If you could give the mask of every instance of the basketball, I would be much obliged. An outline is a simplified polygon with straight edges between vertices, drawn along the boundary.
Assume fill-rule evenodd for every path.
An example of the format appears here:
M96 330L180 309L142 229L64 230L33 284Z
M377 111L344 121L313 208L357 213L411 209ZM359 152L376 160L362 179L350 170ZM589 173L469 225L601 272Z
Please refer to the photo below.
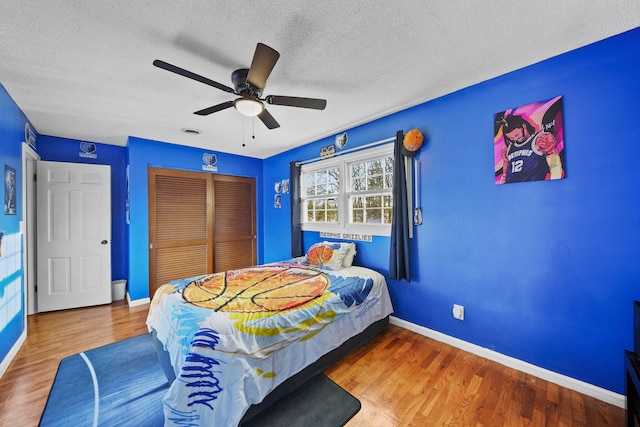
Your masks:
M197 306L217 311L241 313L271 313L288 310L310 303L326 294L329 286L329 281L328 277L315 271L294 268L274 266L265 266L211 274L188 284L182 292L184 300Z
M333 255L333 250L330 246L326 245L317 245L310 248L307 254L307 262L312 265L321 265L326 263L330 261Z
M412 129L404 135L402 150L403 154L408 157L414 157L419 151L423 143L424 137L420 130L416 129Z

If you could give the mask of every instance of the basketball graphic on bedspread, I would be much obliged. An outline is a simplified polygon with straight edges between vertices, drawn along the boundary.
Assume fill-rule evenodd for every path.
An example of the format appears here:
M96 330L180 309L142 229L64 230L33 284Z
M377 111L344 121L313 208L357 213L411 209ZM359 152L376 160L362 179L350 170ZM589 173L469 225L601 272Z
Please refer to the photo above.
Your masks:
M274 312L292 309L308 303L322 296L327 290L329 286L329 278L320 272L291 267L273 266L264 266L212 274L190 283L183 289L183 298L190 303L205 308L217 311L232 312Z

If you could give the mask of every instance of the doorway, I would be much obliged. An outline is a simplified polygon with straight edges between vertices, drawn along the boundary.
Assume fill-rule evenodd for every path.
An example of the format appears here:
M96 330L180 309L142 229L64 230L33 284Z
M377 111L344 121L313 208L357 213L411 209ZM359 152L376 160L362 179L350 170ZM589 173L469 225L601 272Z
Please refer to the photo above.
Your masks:
M106 260L100 263L102 272L99 279L94 278L81 278L82 288L77 290L84 292L88 286L98 289L101 296L100 300L92 300L86 297L86 293L74 304L70 305L66 302L51 307L48 300L41 307L38 301L38 288L39 280L45 284L49 282L45 276L44 281L38 273L38 240L47 234L46 229L43 235L43 227L38 227L38 202L37 177L38 163L60 164L69 167L75 166L85 170L84 178L94 176L97 168L108 168L108 166L98 165L77 164L64 162L41 162L38 154L28 145L24 143L22 149L22 199L23 219L20 225L20 229L23 234L23 244L22 248L24 279L24 298L25 316L46 311L106 303L111 302L110 269L110 253L101 257ZM100 246L110 245L111 236L110 227L110 207L102 209L100 224L107 224L109 228L99 242ZM90 221L82 221L85 230L98 229L103 229L95 226L97 215L93 215ZM67 276L58 274L55 278L66 277L70 280L74 280L79 277L75 272ZM106 182L109 194L106 198L110 204L110 182ZM87 265L85 253L82 258L80 265ZM73 221L73 226L77 228L78 221ZM58 284L53 285L60 292ZM85 208L92 203L84 203ZM54 252L60 254L59 247ZM103 181L110 181L106 177ZM80 234L87 235L86 231ZM68 264L77 264L76 261ZM68 282L71 290L71 282Z
M36 271L36 247L37 238L36 215L36 190L35 186L36 168L36 162L41 159L38 154L27 144L23 142L22 151L22 186L23 222L21 227L24 234L23 255L23 262L25 286L24 296L25 300L26 315L37 314L36 292L35 294L37 280Z
M111 169L110 165L45 161L38 161L36 186L37 200L36 220L38 229L37 244L37 307L39 312L106 304L112 303L111 292Z

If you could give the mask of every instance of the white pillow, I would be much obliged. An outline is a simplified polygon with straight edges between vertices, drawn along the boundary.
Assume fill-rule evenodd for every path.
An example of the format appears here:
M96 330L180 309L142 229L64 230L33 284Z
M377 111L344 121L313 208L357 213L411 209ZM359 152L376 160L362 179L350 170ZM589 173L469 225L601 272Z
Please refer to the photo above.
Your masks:
M345 253L344 257L342 261L342 268L348 268L352 266L354 258L356 254L356 246L354 242L342 242L328 241L324 241L323 244L335 246L335 245L339 245L339 251Z
M343 245L347 245L349 247L348 248L342 263L343 268L350 268L353 263L354 258L356 254L356 248L355 243L351 242L347 243L343 243Z

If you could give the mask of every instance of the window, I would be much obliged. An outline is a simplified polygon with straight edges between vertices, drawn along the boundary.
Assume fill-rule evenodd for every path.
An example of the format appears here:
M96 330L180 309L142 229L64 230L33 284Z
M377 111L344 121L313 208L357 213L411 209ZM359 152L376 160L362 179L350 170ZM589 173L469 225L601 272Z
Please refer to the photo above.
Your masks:
M337 166L332 168L304 173L302 182L304 186L303 199L305 200L303 204L305 213L306 222L331 223L338 223L338 203L337 199L340 192L340 170Z
M386 145L324 160L302 166L301 186L302 204L302 226L304 230L332 232L355 232L374 235L389 235L392 221L393 190L393 144Z

